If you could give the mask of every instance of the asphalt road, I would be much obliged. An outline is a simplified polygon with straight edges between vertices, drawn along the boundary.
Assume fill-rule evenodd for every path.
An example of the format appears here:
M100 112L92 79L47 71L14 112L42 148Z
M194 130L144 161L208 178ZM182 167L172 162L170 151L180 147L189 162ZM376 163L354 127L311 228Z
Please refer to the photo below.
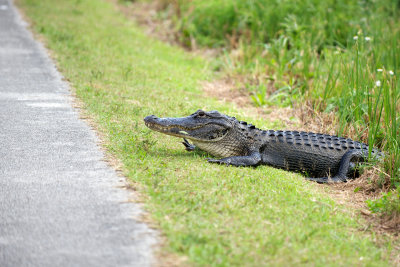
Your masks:
M142 210L139 204L129 202L133 193L120 187L126 182L103 161L104 155L97 145L98 139L87 123L79 119L78 111L72 107L73 100L67 85L47 55L42 45L35 41L27 29L25 24L9 0L0 0L0 266L148 266L155 263L153 252L157 239L157 233L139 220Z

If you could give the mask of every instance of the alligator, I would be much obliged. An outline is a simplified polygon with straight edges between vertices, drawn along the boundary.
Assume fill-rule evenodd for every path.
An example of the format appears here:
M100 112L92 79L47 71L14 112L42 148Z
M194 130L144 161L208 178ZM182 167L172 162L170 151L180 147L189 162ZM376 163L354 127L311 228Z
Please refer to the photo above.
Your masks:
M320 183L326 183L345 182L358 176L357 165L368 160L369 156L373 158L379 158L384 155L377 149L370 149L366 144L341 137L318 133L298 131L262 130L248 123L215 111L206 112L199 110L189 116L178 118L161 118L151 115L144 118L145 125L151 129L169 135L183 138L183 144L187 151L193 151L197 147L220 159L207 158L208 162L236 166L248 166L269 165L274 167L305 174L307 179ZM192 141L192 145L188 140Z

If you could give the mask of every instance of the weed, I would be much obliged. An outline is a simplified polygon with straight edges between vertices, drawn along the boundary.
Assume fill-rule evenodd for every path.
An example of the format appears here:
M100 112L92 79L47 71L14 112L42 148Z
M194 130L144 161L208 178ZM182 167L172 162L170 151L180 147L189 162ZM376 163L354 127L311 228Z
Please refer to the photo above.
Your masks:
M375 212L376 213L382 213L390 215L399 214L400 214L400 191L398 188L397 190L388 192L384 194L381 198L374 200L367 200L367 204L371 211Z
M253 94L251 97L253 101L256 106L262 106L267 104L267 99L266 101L267 93L267 88L264 84L260 84L262 85L254 86L249 85L247 89L253 92ZM257 88L254 88L255 87Z

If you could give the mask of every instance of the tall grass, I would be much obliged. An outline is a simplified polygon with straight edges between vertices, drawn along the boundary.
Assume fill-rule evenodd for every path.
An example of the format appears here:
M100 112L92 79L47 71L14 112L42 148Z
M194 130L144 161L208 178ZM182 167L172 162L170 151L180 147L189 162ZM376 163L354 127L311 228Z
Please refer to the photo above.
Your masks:
M232 38L239 38L243 36L247 39L256 42L267 43L278 37L285 28L286 20L293 26L291 34L299 34L304 28L309 34L310 42L318 47L333 45L345 45L354 32L355 26L364 31L368 26L368 15L379 9L384 16L393 11L396 1L387 1L329 0L325 1L313 0L283 0L279 1L275 0L195 0L191 1L181 0L159 0L165 4L172 3L175 7L176 14L179 18L178 26L182 34L182 38L187 42L194 40L201 45L216 46L230 46ZM296 22L295 26L292 22Z
M370 153L373 146L379 147L386 152L384 160L384 169L382 175L382 185L393 187L397 187L400 183L399 124L399 115L400 106L398 102L400 87L395 75L396 71L392 69L388 69L376 63L375 60L376 51L373 43L366 41L365 36L355 36L355 42L353 46L349 48L346 54L338 55L340 62L337 66L337 73L341 73L340 78L336 81L336 86L329 89L325 96L325 100L335 106L339 120L338 134L346 134L347 128L353 128L358 134L360 139L365 140L370 145ZM398 47L392 47L393 53L397 53Z

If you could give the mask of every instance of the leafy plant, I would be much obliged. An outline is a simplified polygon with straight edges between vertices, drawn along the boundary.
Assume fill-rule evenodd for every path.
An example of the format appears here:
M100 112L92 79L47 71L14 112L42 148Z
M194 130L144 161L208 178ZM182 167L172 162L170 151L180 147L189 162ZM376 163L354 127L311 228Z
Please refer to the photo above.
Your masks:
M396 189L398 190L388 192L384 194L383 195L382 197L375 200L367 200L367 204L370 210L375 213L382 213L390 215L394 215L395 214L400 215L400 189Z

